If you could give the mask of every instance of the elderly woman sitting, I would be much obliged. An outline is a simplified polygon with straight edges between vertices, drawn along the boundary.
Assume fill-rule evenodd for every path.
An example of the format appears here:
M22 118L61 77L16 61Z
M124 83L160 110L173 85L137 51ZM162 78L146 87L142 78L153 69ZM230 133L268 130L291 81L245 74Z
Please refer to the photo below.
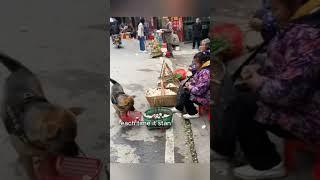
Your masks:
M199 48L200 52L204 52L206 55L210 55L210 39L207 38L207 39L202 40L201 42L201 46ZM194 61L193 60L191 64L188 69L188 70L192 72L192 74L195 74L197 70L196 70Z
M317 0L272 0L272 8L273 14L281 26L281 31L271 40L267 51L268 55L263 64L252 64L243 69L242 74L243 82L252 91L239 93L238 97L230 106L227 111L229 112L228 119L215 119L215 121L234 121L236 127L235 134L236 136L232 141L224 139L213 139L213 150L217 153L216 158L228 158L232 157L235 149L235 140L238 140L241 148L249 164L234 169L234 175L242 179L258 179L275 178L285 176L286 172L281 158L274 145L270 140L267 133L269 131L281 137L298 139L312 145L320 143L320 88L319 84L320 70L320 2ZM230 127L216 127L224 130L226 134L230 132Z
M195 67L196 71L194 75L190 80L190 82L186 83L184 93L178 101L176 107L171 110L174 112L180 112L184 110L184 107L188 113L182 116L186 119L190 119L199 118L199 114L194 104L195 103L199 105L209 105L210 97L210 56L202 52L198 52L194 57L194 59Z

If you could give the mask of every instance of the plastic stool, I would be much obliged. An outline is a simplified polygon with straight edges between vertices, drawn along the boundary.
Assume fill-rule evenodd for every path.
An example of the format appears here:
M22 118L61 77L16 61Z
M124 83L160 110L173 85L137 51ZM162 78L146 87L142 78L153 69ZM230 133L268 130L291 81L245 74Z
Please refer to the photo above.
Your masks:
M148 38L148 40L154 40L154 36L153 35L149 35Z
M208 114L208 120L210 121L211 116L210 111L210 106L203 106L199 105L199 113L200 117L202 114L203 116L206 111Z
M168 51L167 50L165 56L168 57L172 57L172 53Z
M314 180L320 180L320 145L312 146L309 145L301 141L297 140L286 140L285 143L284 149L285 163L287 170L294 170L295 168L295 152L300 150L304 151L313 152L315 156L315 160L313 166L313 170L312 170L314 178Z

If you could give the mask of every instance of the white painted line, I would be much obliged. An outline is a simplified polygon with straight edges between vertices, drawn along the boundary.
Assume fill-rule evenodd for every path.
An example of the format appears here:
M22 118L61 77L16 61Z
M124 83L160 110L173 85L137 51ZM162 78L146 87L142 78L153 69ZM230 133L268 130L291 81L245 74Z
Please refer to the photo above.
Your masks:
M166 137L165 154L165 163L172 163L173 165L174 161L174 141L173 126L172 127L166 130Z

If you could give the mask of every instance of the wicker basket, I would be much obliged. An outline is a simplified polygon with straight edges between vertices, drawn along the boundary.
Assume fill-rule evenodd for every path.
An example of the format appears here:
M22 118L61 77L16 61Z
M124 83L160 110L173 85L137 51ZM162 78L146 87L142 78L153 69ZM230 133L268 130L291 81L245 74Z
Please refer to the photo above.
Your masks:
M155 52L151 52L151 57L154 58L160 57L163 56L163 52L159 51L153 51Z
M174 92L178 92L179 86L180 86L180 82L175 79L176 80L170 81L163 80L163 84L165 89L169 89L173 91ZM167 87L170 83L174 84L176 87ZM160 88L161 88L161 84L159 81L158 86Z
M177 93L179 89L179 87L169 87L165 89L170 89L172 91Z
M151 107L172 107L176 105L176 99L177 95L165 95L164 90L165 90L164 85L164 83L161 79L160 82L161 86L160 88L162 91L161 96L156 96L150 97L146 96L146 98L149 103Z
M151 107L172 107L176 105L176 99L177 95L162 95L164 96L160 96L148 97L146 95L146 98L149 103Z
M162 68L160 76L160 82L162 81L163 83L164 88L169 89L175 92L177 92L180 85L180 82L178 78L177 79L175 75L170 68L167 63L163 62ZM165 87L169 84L171 83L173 84L177 87L167 88ZM158 87L161 88L161 84L162 83L158 83ZM167 71L168 75L165 74Z

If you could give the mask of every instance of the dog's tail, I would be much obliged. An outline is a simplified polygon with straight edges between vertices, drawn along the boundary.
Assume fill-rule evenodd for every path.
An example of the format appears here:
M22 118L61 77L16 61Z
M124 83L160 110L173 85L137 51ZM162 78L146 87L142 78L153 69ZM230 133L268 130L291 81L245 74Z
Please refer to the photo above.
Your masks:
M110 82L113 84L119 84L119 83L111 78L110 77Z
M0 63L1 63L5 66L12 72L16 71L20 69L27 69L23 64L12 58L5 54L1 53L0 54Z

